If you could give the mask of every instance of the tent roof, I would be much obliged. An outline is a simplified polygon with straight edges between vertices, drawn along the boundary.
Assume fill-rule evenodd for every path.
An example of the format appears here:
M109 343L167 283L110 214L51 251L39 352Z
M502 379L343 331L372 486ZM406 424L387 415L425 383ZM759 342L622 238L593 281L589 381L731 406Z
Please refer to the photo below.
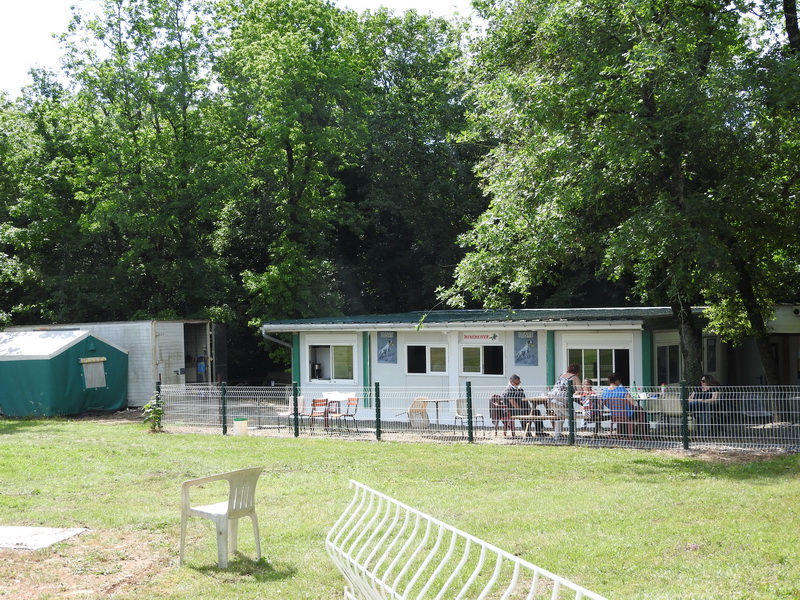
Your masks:
M54 357L80 341L91 335L91 332L84 330L62 330L60 331L28 331L0 333L0 361L27 360L45 360Z

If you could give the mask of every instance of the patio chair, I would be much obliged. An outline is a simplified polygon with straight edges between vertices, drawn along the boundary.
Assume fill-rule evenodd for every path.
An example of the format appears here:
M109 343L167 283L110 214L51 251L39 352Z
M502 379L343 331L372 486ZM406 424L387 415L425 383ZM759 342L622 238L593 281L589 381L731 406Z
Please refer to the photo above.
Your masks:
M289 406L284 410L277 413L278 421L278 425L280 428L280 422L283 417L287 419L288 426L291 430L293 423L294 408L293 407L293 398L289 398ZM304 396L301 395L297 396L298 412L299 416L302 417L305 410Z
M398 414L397 416L407 415L409 419L410 428L417 430L426 429L430 428L430 420L427 411L428 398L424 397L417 397L412 402L407 411Z
M329 400L326 398L313 398L309 412L301 415L303 417L307 418L309 422L312 433L313 432L316 419L323 418L323 424L325 428L327 428L329 415L328 408Z
M467 399L458 397L456 401L455 419L457 426L460 421L463 427L468 426L468 420ZM472 421L473 427L477 427L479 421L481 428L485 428L485 419L483 415L475 412L473 403ZM485 434L485 429L484 430L484 436Z
M338 422L341 430L343 424L348 433L350 429L347 423L348 418L353 423L356 433L360 433L355 420L359 401L357 397L348 397L346 401L344 412L340 410L329 414L329 418L333 419Z
M500 425L503 424L503 433L505 437L509 429L514 437L515 435L515 419L512 417L510 407L500 394L493 394L490 398L489 403L490 407L489 411L490 419L494 425L494 435L496 436Z
M211 519L216 525L219 569L227 568L229 550L236 553L238 537L238 518L250 517L253 525L257 559L261 558L260 538L255 507L255 490L258 479L265 467L250 468L184 481L181 488L181 528L180 535L179 564L183 564L186 532L188 518L194 516ZM191 506L190 495L191 488L226 479L229 488L227 500L209 505Z

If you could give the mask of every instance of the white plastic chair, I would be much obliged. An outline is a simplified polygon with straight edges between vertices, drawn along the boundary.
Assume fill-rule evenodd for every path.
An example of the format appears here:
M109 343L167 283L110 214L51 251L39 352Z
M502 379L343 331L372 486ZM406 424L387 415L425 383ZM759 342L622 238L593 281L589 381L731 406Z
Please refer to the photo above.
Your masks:
M280 430L281 424L281 419L286 418L288 427L290 430L293 426L294 409L293 398L289 397L289 404L284 408L286 409L276 413L278 418L278 427ZM305 408L304 396L300 395L297 396L298 416L299 420L304 416Z
M213 521L216 527L218 551L218 568L227 568L229 547L231 552L236 552L238 535L238 518L250 517L253 525L257 559L261 558L260 538L255 507L255 490L258 479L265 467L255 467L184 481L181 490L181 512L180 557L179 564L183 564L186 528L188 517L193 516L207 518ZM190 501L190 488L221 480L227 480L229 484L228 500L214 504L192 507Z
M458 397L456 403L455 419L457 424L461 421L463 426L467 425L468 419L467 400L466 398ZM473 426L477 427L480 421L480 428L485 428L485 420L483 415L473 411L472 418ZM485 435L485 429L484 430L484 437Z

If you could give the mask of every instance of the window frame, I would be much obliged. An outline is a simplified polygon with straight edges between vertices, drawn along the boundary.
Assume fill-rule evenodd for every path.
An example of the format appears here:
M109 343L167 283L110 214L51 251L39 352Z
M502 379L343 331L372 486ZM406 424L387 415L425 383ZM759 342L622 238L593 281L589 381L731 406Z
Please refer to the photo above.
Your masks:
M617 363L617 354L623 352L627 353L628 364L625 369L630 373L632 379L636 366L636 353L635 340L632 334L620 332L601 335L565 334L562 341L565 360L564 368L572 362L578 362L581 367L581 379L590 379L594 385L601 387L608 384L607 376L615 370L620 371L620 367ZM597 373L588 374L585 369L586 363L584 354L588 351L597 351ZM602 352L610 353L611 365L602 363ZM582 352L582 361L574 360L570 353L578 350ZM633 381L624 381L625 385L632 385Z
M655 369L657 384L675 384L680 383L682 370L682 357L680 351L680 343L661 343L656 345L655 352ZM666 364L663 366L666 372L662 376L661 358L660 353L666 349ZM673 364L672 357L673 350L677 359L677 373L671 374L671 368Z
M440 376L447 375L448 371L447 350L447 346L443 344L405 344L405 367L406 375L425 375ZM409 350L412 348L425 348L425 371L411 371L409 361ZM444 370L432 370L433 363L432 350L436 351L441 350L444 354L442 365Z
M308 370L307 375L308 383L324 382L333 384L338 383L357 384L357 341L355 337L347 335L341 336L308 336L305 340L305 344ZM337 350L343 348L350 348L349 357L345 359L344 364L349 370L350 377L337 377L337 369L342 363L336 358ZM323 377L315 378L313 364L320 363ZM327 377L323 376L327 373Z
M505 355L506 353L504 344L462 344L461 347L460 357L461 363L460 362L461 374L464 376L494 376L505 377ZM500 354L499 359L499 372L486 373L486 364L493 361L487 361L486 354L488 348L499 350ZM478 371L467 370L465 357L464 355L467 350L478 350L478 356L479 362L478 367Z
M82 367L82 372L84 389L92 389L107 388L107 375L105 368L106 357L91 357L89 358L80 358L79 361Z

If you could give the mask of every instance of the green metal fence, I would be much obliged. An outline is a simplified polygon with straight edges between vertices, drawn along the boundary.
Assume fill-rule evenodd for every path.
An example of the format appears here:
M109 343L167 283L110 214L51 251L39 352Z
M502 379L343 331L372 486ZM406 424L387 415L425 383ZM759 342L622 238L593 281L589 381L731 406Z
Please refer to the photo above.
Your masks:
M719 386L712 389L684 385L625 388L629 396L622 402L607 398L608 387L594 390L569 389L570 403L543 386L525 386L525 402L520 406L494 406L493 398L503 399L504 386L474 386L468 383L462 388L432 387L389 387L376 384L372 388L300 393L299 386L229 386L222 384L161 385L165 427L211 430L228 435L234 421L247 420L247 435L350 437L364 439L478 443L625 446L649 448L779 448L794 451L800 449L800 386Z

